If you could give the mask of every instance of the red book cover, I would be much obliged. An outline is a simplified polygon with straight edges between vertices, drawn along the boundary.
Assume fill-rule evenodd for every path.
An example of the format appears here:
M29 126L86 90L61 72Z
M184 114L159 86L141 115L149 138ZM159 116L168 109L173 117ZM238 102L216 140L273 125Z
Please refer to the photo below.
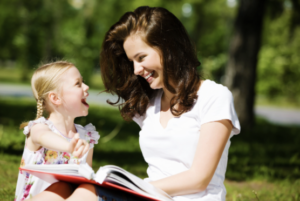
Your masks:
M123 191L130 193L143 198L144 199L155 201L159 201L158 199L152 198L141 194L125 187L108 182L105 181L101 184L93 180L90 180L83 177L68 175L59 174L55 173L43 172L44 171L31 170L23 168L18 168L22 171L28 172L29 173L49 183L53 183L58 181L62 181L72 183L78 184L87 183L93 184L107 188L117 189Z

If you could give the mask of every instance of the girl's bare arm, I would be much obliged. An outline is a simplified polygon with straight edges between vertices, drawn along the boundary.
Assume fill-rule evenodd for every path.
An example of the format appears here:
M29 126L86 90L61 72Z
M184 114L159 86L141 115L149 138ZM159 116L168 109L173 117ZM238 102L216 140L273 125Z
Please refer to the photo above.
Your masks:
M41 146L49 149L59 151L72 153L75 157L80 157L86 153L89 149L89 144L85 141L79 138L79 134L76 134L73 139L69 142L67 140L53 132L49 129L47 125L41 124L35 124L31 129L30 136L28 139L28 148L32 150L36 150Z

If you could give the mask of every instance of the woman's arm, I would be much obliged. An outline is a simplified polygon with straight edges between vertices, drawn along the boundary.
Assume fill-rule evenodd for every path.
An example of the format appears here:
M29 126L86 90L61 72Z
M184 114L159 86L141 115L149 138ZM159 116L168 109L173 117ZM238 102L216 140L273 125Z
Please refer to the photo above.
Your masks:
M29 146L31 145L30 149L38 150L37 149L37 148L42 146L43 147L53 150L72 153L74 156L79 157L83 156L89 149L89 144L85 141L79 138L79 134L76 134L69 143L67 140L53 132L49 129L47 125L41 124L35 124L31 129L29 140Z
M205 190L212 178L217 167L227 142L230 136L231 131L233 126L230 120L221 120L219 121L206 123L201 126L201 130L199 139L195 155L192 166L189 170L183 172L163 179L157 181L151 182L154 186L161 189L170 195L173 196L196 193Z

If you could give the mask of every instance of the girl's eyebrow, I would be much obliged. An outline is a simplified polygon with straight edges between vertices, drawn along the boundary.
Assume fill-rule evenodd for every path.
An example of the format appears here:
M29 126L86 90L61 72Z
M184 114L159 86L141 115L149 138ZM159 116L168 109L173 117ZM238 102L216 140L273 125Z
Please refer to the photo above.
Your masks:
M76 84L78 81L82 81L83 80L82 76L78 78L76 78Z

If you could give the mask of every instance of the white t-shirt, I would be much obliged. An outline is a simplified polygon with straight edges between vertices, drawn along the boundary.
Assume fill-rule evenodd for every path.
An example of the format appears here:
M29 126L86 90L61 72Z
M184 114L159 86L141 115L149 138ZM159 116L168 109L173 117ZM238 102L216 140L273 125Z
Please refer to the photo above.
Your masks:
M145 160L149 165L147 172L149 177L145 180L153 181L161 179L187 170L191 168L197 146L200 133L200 128L202 124L223 119L227 119L232 122L233 128L230 137L240 132L240 124L234 108L232 93L226 87L209 80L205 80L202 84L198 92L198 98L191 110L183 114L179 117L175 117L169 120L166 128L163 128L160 122L161 99L163 91L158 89L156 94L151 100L145 115L137 117L133 119L141 127L139 142ZM225 174L227 165L228 151L230 144L230 138L227 143L213 177L206 190L198 193L174 197L174 201L187 201L191 200L196 201L225 201L226 191L224 184Z

